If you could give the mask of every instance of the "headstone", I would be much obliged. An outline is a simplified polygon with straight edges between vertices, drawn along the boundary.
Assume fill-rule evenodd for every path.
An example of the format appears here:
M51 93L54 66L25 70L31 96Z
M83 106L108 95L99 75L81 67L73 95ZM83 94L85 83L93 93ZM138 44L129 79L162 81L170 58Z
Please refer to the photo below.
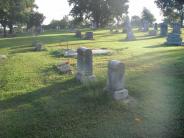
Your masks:
M168 24L166 23L161 23L160 26L160 36L167 36L168 32Z
M173 26L173 32L168 35L166 44L169 45L174 45L179 46L183 45L181 35L180 37L181 31L181 27L179 23L174 23Z
M126 40L130 41L135 40L135 37L133 33L131 24L129 19L128 17L126 24L126 31L127 35Z
M66 63L62 63L58 65L57 64L57 68L60 73L68 74L69 72L69 74L72 73L71 67L69 63L70 62L64 62Z
M173 26L173 33L180 34L181 34L181 25L178 23L174 23Z
M114 60L113 60L109 62L108 67L108 78L107 85L105 89L110 92L112 93L114 99L117 100L124 100L128 98L128 91L129 90L125 89L125 83L124 85L125 77L125 66L122 62Z
M94 39L93 35L94 36L93 32L86 32L85 37L86 40L93 40Z
M33 42L33 44L32 44L34 47L33 51L34 50L35 51L39 51L43 50L43 44L38 42Z
M145 20L143 22L143 32L148 32L149 30L149 22Z
M95 76L93 74L93 57L92 50L89 49L84 47L82 47L78 49L77 52L77 77L76 75L77 80L84 84L87 84L94 81L95 80Z
M81 31L76 31L75 36L79 38L82 38L82 34Z
M174 45L179 46L184 45L182 43L182 39L180 35L181 34L174 33L170 33L167 38L167 40L166 44L169 45Z
M156 30L157 32L158 28L158 24L156 22L154 25L154 30Z

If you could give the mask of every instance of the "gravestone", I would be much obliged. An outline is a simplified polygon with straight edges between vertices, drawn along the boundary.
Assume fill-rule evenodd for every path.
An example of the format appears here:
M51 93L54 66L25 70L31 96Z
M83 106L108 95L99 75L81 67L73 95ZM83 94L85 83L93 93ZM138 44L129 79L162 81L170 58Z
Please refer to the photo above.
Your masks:
M148 32L149 30L149 22L145 20L143 22L143 32Z
M36 51L40 51L44 49L43 46L43 44L38 42L33 42L32 44L34 47L34 49L32 50Z
M154 30L158 31L158 24L156 22L154 25Z
M86 32L85 37L86 40L93 40L94 39L93 35L94 37L93 32Z
M181 46L182 44L182 39L180 35L181 34L174 33L170 33L167 38L167 40L166 44L168 45L172 45Z
M174 23L173 26L173 32L168 35L166 44L168 45L172 45L181 46L182 44L182 39L180 35L181 31L181 27L179 23Z
M109 62L108 67L108 78L107 85L105 89L106 90L112 93L114 99L117 100L124 100L128 98L128 91L129 90L125 89L125 83L124 85L125 77L125 66L122 62L114 60L113 60Z
M173 33L180 34L181 34L181 25L178 23L174 23L173 26Z
M160 26L160 36L167 36L168 32L168 24L166 23L161 23Z
M129 18L127 18L126 25L126 31L127 35L126 40L130 41L135 40L135 37L133 33L131 24Z
M75 36L78 38L82 38L82 34L81 31L76 31Z
M82 47L78 49L77 52L77 77L76 75L77 80L84 84L87 84L96 80L94 79L96 78L93 74L93 57L92 50L89 49L84 47Z

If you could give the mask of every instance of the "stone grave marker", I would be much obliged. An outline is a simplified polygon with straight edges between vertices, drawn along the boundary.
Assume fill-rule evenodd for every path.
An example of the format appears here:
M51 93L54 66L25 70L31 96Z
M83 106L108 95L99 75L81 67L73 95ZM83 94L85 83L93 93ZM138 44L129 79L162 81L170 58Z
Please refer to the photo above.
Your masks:
M125 89L125 83L124 85L125 77L125 66L122 62L114 60L113 60L109 62L108 67L108 78L107 85L105 89L106 90L112 93L114 99L117 100L124 100L128 98L128 91L129 90Z
M160 26L160 36L167 36L168 32L168 24L166 23L161 23Z
M81 31L76 31L75 36L78 38L82 38L82 34Z
M93 32L86 32L85 37L86 40L93 40L94 39L94 35Z
M95 77L96 78L93 74L93 57L92 50L84 47L82 47L78 49L77 52L77 77L76 75L77 80L84 84L89 84L91 82L95 81Z
M178 23L174 23L173 26L173 33L180 34L181 34L181 25Z

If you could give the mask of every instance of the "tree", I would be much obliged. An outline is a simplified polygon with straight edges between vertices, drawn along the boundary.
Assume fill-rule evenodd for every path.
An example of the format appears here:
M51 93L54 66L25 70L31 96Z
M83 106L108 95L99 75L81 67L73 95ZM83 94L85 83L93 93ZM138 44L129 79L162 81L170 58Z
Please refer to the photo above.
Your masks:
M141 18L138 16L132 16L131 21L132 26L137 27L139 27L141 23Z
M142 12L142 20L146 20L147 21L151 24L154 24L152 23L156 20L154 16L150 11L149 9L148 11L148 9L144 7L143 11Z
M25 22L25 20L27 16L33 9L35 7L34 0L0 0L0 22L4 29L4 36L6 36L6 27L8 26L10 30L9 34L13 32L13 25L16 25L17 23L21 23Z
M161 9L164 14L164 16L167 16L169 20L177 20L178 17L180 21L182 26L183 26L184 14L184 0L155 0L155 2L160 9Z
M82 22L83 20L87 19L95 23L97 27L102 27L108 24L108 22L114 18L117 18L119 21L119 18L121 18L123 13L127 13L128 7L127 2L128 4L128 0L68 0L69 4L73 7L70 13L78 22Z
M29 29L33 27L37 27L41 26L41 25L43 22L45 18L46 17L42 14L38 12L33 11L33 13L32 11L28 18L27 23L27 29Z

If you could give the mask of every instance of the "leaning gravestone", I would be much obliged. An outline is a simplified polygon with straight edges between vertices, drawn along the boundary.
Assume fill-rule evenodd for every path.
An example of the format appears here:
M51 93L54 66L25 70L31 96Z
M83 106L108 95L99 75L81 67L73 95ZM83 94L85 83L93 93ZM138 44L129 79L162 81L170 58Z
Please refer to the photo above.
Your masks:
M82 34L81 31L76 31L75 36L78 38L82 38Z
M86 32L85 37L86 40L93 40L94 39L94 35L93 32Z
M160 36L167 36L168 32L168 24L166 23L161 23L160 26Z
M157 32L158 28L157 23L155 23L153 28L155 29L150 31L149 30L149 35L152 36L156 36L157 34Z
M117 100L124 100L128 98L128 91L129 90L125 89L124 83L125 79L125 66L122 62L114 60L112 61L110 61L108 65L108 78L107 85L105 89L106 90L112 93L114 99Z
M76 75L77 80L84 84L87 84L94 81L96 77L93 74L93 57L92 50L89 49L84 47L82 47L78 49L77 52L77 77Z

